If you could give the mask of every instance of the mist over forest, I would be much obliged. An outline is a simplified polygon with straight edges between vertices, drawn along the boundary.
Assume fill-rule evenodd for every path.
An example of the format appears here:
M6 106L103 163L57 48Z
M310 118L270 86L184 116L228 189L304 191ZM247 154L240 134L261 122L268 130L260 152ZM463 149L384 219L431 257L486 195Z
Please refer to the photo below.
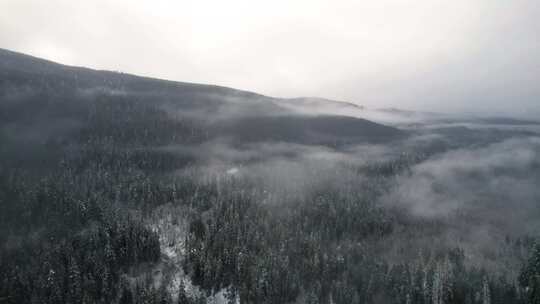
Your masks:
M0 48L0 303L179 303L345 303L470 303L540 303L540 119L472 114L420 112L394 108L375 108L315 97L277 98L225 87L160 80L121 73L67 66Z

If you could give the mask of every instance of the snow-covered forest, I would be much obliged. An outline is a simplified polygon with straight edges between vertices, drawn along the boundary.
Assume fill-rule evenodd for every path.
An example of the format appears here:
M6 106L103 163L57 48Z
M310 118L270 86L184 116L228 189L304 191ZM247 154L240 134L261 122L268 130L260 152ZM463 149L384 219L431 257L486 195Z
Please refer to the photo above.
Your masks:
M322 100L287 100L219 87L180 83L64 66L0 49L0 303L202 303L366 303L483 304L540 303L540 126L538 122L366 109L349 104Z

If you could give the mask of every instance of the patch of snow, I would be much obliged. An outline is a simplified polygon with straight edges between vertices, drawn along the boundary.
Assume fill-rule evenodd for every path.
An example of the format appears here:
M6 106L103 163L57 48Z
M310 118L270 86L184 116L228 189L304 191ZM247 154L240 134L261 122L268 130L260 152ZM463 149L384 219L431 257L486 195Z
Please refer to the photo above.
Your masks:
M236 175L239 171L240 170L236 167L234 167L229 169L225 172L229 175Z

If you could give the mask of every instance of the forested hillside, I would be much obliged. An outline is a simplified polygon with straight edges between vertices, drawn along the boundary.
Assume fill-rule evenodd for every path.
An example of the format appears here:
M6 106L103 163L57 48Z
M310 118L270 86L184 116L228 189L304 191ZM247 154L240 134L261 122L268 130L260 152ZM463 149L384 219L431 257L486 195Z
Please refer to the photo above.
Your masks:
M349 116L307 112L310 103L302 104L303 112L292 110L290 104L306 100L284 100L222 87L164 81L119 73L65 66L0 49L0 303L337 303L471 303L540 303L540 190L540 136L530 129L486 128L443 126L400 129ZM316 100L329 106L336 102Z

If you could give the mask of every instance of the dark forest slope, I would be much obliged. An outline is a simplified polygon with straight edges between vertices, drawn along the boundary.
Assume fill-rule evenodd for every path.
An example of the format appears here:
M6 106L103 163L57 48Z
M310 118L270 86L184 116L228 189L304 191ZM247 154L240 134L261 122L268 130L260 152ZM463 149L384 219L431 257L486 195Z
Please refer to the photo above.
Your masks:
M53 138L57 141L61 138L67 141L78 140L88 140L87 136L112 138L114 140L133 141L136 137L116 133L145 133L147 144L198 143L218 137L225 137L240 141L262 141L273 140L297 143L333 145L337 143L351 143L369 141L386 141L402 136L402 131L361 119L331 115L321 116L299 114L281 106L284 100L269 97L250 92L217 86L167 81L114 72L67 66L5 50L0 50L0 126L2 135L6 140L44 143Z

